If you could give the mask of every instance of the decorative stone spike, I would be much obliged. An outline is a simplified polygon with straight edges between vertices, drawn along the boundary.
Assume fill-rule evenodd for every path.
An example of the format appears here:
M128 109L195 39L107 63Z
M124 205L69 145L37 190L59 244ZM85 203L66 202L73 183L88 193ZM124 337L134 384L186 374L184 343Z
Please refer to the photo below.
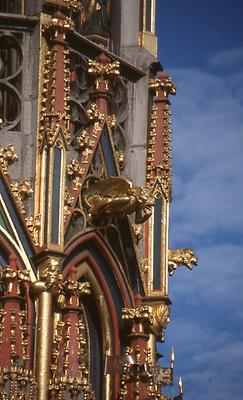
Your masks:
M28 326L28 315L27 311L28 295L30 279L28 272L25 270L21 270L18 266L16 257L13 255L9 255L9 266L1 267L0 274L1 284L3 291L0 297L1 304L0 317L0 393L4 395L6 399L19 398L29 400L35 400L36 384L32 376L32 372L25 368L29 366L30 348Z
M169 116L171 112L169 108L170 103L168 98L170 94L173 95L176 93L176 88L171 78L169 78L165 71L159 71L156 78L149 81L149 88L153 95L153 105L151 110L149 131L148 134L147 159L147 185L151 187L157 179L160 183L164 193L169 201L171 200L171 165L170 161L171 156L170 152L172 148L168 143L172 140L169 134L172 130L169 126L171 123Z
M82 305L80 305L80 296L90 293L90 284L87 282L78 283L77 276L77 271L75 265L69 269L67 277L62 286L63 292L60 297L61 303L61 308L62 320L57 323L54 339L54 350L52 354L52 376L50 386L51 399L55 399L57 394L63 393L68 390L72 399L76 399L77 394L82 393L86 399L93 399L93 392L91 388L88 367L88 344L86 336L86 327L84 322Z
M148 346L148 341L149 337L148 332L148 327L153 323L153 316L151 307L147 306L142 306L142 299L140 294L135 294L134 298L135 308L133 309L123 309L123 314L122 318L126 320L129 326L129 332L127 336L127 346L123 365L123 369L121 377L121 383L119 396L119 400L144 400L151 399L158 400L162 399L160 386L156 383L156 375L152 363L151 350Z

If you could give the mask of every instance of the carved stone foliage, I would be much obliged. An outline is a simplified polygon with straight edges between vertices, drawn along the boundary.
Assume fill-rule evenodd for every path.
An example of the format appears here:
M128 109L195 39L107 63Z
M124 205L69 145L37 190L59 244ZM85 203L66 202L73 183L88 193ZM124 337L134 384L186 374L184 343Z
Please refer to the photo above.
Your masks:
M10 184L14 197L15 195L16 201L20 211L24 214L26 213L24 205L24 201L31 197L33 193L33 188L32 190L30 183L26 180L24 180L19 182L15 181L12 181Z
M8 145L6 148L0 147L0 164L2 171L5 175L7 175L9 174L8 167L14 162L18 160L18 157L16 153L13 145Z
M33 216L29 216L25 218L26 225L32 237L33 241L36 246L39 246L39 235L41 220L41 215L39 214L34 217Z
M12 33L8 31L0 31L0 113L1 117L0 124L0 129L11 130L13 131L20 130L21 107L22 63L23 59L22 46L22 35L17 33Z
M140 308L136 308L130 309L126 308L122 309L122 319L127 320L135 321L137 320L141 320L146 321L150 324L154 323L153 322L153 311L151 307L149 306L141 306Z
M103 113L99 110L99 108L95 103L91 103L90 107L87 109L87 113L88 117L91 122L99 122L99 123L103 122L105 117Z
M148 258L142 258L140 261L140 266L141 272L146 273L148 273L150 268L150 263Z
M141 224L133 224L133 226L132 226L135 239L137 244L139 243L143 236L143 229Z
M80 165L77 158L73 158L69 164L67 165L66 170L66 175L71 179L75 179L77 177L82 175L82 170L80 169Z
M12 181L9 175L9 166L16 161L18 161L19 157L16 153L13 145L9 145L4 148L0 146L0 164L1 172L6 175L12 192L15 198L20 212L25 215L26 213L25 205L25 201L30 197L31 197L33 193L33 189L31 188L30 184L27 180L19 181ZM35 245L38 246L39 244L40 217L39 214L34 217L30 216L26 216L25 219L26 225L32 238Z

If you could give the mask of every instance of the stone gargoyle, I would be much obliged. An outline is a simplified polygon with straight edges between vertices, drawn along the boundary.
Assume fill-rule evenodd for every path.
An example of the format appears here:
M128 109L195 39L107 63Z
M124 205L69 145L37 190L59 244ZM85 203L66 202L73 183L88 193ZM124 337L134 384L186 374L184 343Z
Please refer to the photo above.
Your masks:
M82 199L94 223L104 223L113 218L122 218L135 212L135 223L138 224L142 223L150 217L152 213L152 208L154 204L154 200L149 189L141 187L132 187L132 182L120 177L111 177L105 180L97 180L89 182L86 188L83 189L82 194Z
M168 256L168 264L169 274L171 277L179 266L185 266L189 269L192 270L194 266L196 266L198 261L198 257L197 257L192 249L188 248L184 247L186 248L174 249L169 249Z

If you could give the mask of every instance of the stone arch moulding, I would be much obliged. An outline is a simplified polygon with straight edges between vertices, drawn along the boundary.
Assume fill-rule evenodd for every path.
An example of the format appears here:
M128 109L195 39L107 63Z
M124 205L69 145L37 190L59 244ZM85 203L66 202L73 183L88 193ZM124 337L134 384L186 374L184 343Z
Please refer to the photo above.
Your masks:
M29 272L31 281L32 282L36 281L35 271L34 273L33 268L33 267L30 261L30 256L31 258L34 254L34 253L29 255L25 253L24 249L22 248L18 245L19 240L18 236L16 241L14 237L12 237L0 224L0 265L5 263L6 264L8 263L8 259L10 255L14 255L17 259L18 265L21 269L25 269Z
M130 308L133 307L133 299L127 283L126 277L107 246L99 235L94 232L89 232L73 240L67 247L65 253L68 255L64 261L63 270L63 278L64 280L70 268L75 265L77 269L77 275L80 280L84 274L87 280L90 281L98 312L101 317L106 313L103 319L107 321L102 327L101 331L103 336L102 341L102 352L107 354L107 340L111 342L110 349L114 349L112 353L108 354L116 359L120 359L121 355L121 345L120 334L123 329L123 322L121 318L121 308L126 307ZM114 377L106 376L104 380L105 394L105 399L109 392L112 392L116 398L118 394L119 388L119 375L114 373Z
M0 266L6 265L10 256L14 256L16 258L19 269L23 270L27 270L30 276L30 281L35 283L36 279L35 272L33 271L33 267L31 263L30 258L34 256L34 253L28 254L25 253L24 249L19 247L18 243L9 234L5 229L0 226Z

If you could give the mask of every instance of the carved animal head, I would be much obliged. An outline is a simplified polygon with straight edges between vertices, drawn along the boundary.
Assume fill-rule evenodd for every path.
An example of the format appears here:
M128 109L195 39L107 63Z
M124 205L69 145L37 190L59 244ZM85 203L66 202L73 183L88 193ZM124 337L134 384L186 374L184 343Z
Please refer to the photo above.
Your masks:
M197 257L192 249L188 248L182 248L180 249L169 249L168 259L169 273L171 275L173 275L174 271L176 270L178 266L185 266L189 269L192 270L194 266L196 266L198 261L198 257Z
M184 258L184 262L185 266L186 266L190 269L194 268L192 267L195 266L196 266L198 261L198 257L197 257L192 249L188 248L183 248Z

